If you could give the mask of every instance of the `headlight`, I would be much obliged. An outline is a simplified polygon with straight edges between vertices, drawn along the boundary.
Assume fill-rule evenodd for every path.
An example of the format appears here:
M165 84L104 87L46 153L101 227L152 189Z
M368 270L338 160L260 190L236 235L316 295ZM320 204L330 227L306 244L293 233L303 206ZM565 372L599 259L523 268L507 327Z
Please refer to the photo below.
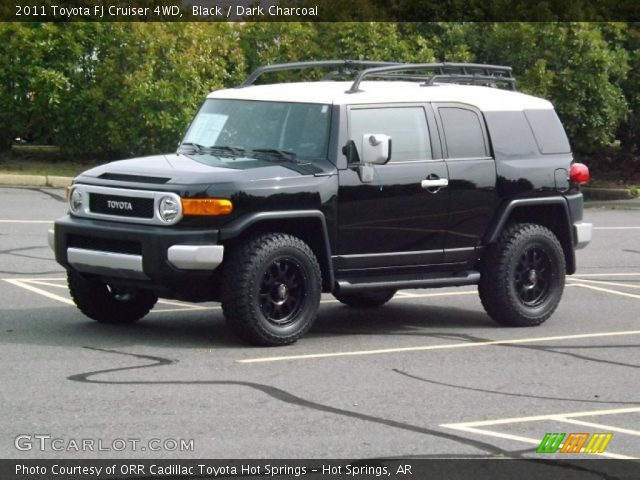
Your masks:
M173 223L178 217L180 213L180 204L175 198L167 196L163 196L160 200L158 204L158 214L161 220L166 223Z
M83 196L81 190L77 189L73 189L69 197L69 206L72 212L75 213L79 212L82 208L83 200Z

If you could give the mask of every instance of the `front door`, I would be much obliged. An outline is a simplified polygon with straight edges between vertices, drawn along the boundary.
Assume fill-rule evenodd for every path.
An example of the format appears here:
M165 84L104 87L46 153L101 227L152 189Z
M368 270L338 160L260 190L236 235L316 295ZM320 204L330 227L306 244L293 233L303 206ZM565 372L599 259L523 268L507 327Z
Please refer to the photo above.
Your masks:
M364 134L385 134L391 137L391 159L386 165L374 165L373 182L361 182L356 166L339 171L338 220L338 254L334 266L339 270L353 270L373 268L421 268L442 262L448 217L447 165L442 158L435 122L430 107L422 105L409 106L401 105L384 107L361 106L348 108L348 124L349 136L359 149Z

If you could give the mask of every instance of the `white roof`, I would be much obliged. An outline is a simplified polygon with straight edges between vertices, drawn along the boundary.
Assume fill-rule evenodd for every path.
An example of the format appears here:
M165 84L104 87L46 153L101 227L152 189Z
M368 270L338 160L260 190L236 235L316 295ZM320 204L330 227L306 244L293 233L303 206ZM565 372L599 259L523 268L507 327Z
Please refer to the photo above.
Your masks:
M346 105L389 103L428 102L458 102L475 106L483 111L519 111L525 109L553 109L552 105L549 101L514 91L482 86L447 84L438 84L430 86L423 86L418 82L390 81L365 81L360 84L360 93L346 93L352 82L334 81L314 82L284 83L253 86L220 90L211 93L207 98L216 98L291 102Z

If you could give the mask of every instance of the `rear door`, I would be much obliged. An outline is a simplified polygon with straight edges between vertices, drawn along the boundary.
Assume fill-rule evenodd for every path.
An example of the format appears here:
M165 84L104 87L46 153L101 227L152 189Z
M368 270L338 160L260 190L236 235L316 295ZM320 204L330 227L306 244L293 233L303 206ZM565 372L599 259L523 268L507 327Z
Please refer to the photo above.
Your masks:
M448 180L447 167L443 159L434 116L430 107L421 105L351 106L347 112L349 138L360 144L363 134L388 134L392 139L391 159L386 165L375 165L374 182L367 183L360 181L356 166L339 171L338 220L338 255L335 268L344 270L403 267L419 268L441 263L443 256L448 204L448 191L446 187L428 188L424 181Z
M443 151L449 174L449 186L450 204L447 231L445 242L445 263L463 263L474 262L476 255L475 251L488 227L497 204L496 181L496 171L495 162L491 155L489 140L483 115L479 110L469 105L453 103L434 104L436 118L443 142Z

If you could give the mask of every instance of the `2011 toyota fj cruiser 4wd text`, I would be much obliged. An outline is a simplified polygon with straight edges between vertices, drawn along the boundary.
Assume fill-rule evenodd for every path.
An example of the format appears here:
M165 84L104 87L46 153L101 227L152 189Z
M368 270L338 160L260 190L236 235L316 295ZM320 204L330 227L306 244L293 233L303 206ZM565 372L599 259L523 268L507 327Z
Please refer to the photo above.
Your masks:
M322 291L353 307L377 307L390 300L398 289L478 285L481 301L491 318L510 327L542 324L557 308L567 275L576 271L575 250L590 242L592 225L582 221L583 199L578 186L590 178L586 166L572 162L571 146L550 102L516 92L510 67L473 64L397 64L378 62L324 61L275 65L259 68L240 87L211 92L192 122L176 153L114 162L88 170L75 178L68 195L70 213L56 221L49 240L58 262L68 271L68 284L73 301L86 316L104 323L133 323L146 315L160 297L192 301L221 301L227 323L243 340L260 345L292 344L309 329L316 316ZM296 69L335 68L322 81L253 85L261 74Z

